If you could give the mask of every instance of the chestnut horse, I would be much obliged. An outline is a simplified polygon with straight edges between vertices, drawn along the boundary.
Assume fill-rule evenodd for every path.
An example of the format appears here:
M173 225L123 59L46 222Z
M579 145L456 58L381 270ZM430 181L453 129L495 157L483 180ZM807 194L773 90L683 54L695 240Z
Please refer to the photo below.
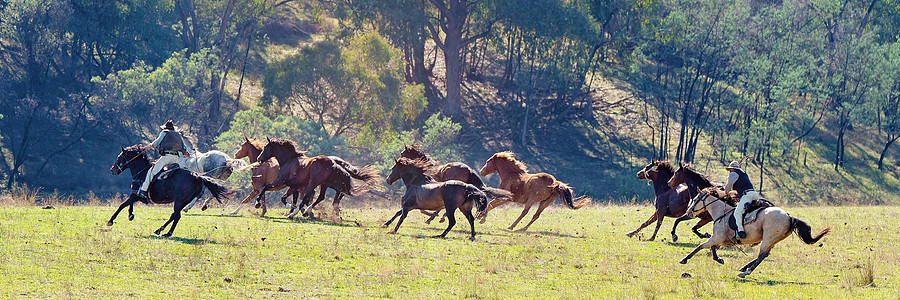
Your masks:
M265 144L261 141L255 138L248 138L244 136L245 141L234 155L235 159L239 159L247 156L251 164L256 165L252 170L251 180L252 191L244 198L236 209L229 214L236 215L244 205L259 195L265 185L271 183L278 177L279 167L277 160L273 159L257 164L259 155L262 151ZM267 213L267 206L265 201L256 204L256 208L263 208L260 217L262 217ZM274 186L266 191L275 191L283 189L287 185Z
M511 198L511 193L505 190L490 187L486 186L476 171L464 163L460 162L452 162L440 165L422 150L422 146L417 143L412 145L406 145L400 156L415 160L419 159L427 161L432 166L426 171L434 180L444 182L442 181L456 180L471 184L475 186L484 192L492 199ZM424 223L429 224L437 216L440 211L434 212L429 212L422 210L421 212L430 216ZM440 222L444 222L444 217L442 217Z
M470 223L471 232L470 240L474 240L475 236L474 223L475 218L471 212L473 205L477 208L477 214L480 218L485 212L487 204L487 197L485 193L473 185L456 180L438 182L424 173L433 166L429 161L420 159L416 160L403 157L396 160L387 179L389 185L401 178L407 188L401 202L402 208L392 218L381 226L386 228L399 216L400 218L394 230L389 232L395 234L411 209L428 210L437 210L446 209L446 215L448 219L448 227L436 238L444 238L456 223L454 213L457 209L461 211Z
M488 212L492 209L509 202L524 204L524 209L516 221L511 224L507 229L512 230L528 212L533 205L539 203L538 209L529 223L518 231L526 231L533 222L539 217L543 210L553 202L556 198L561 196L565 204L572 209L578 209L592 202L590 198L583 196L576 199L571 187L555 179L551 174L543 173L529 174L525 164L516 160L512 152L507 151L495 154L487 160L480 172L483 177L493 173L498 173L501 179L499 188L512 192L512 198L508 200L500 199L491 201L485 213L481 219L482 224L485 220Z
M637 173L637 179L652 181L653 183L655 195L655 210L653 214L650 218L633 231L626 234L628 237L632 237L641 230L655 221L656 227L653 234L648 240L653 242L662 223L665 216L675 218L682 217L687 210L687 206L691 198L689 193L686 188L679 186L676 188L671 188L668 184L669 180L675 172L669 161L653 161ZM702 234L697 230L704 225L712 221L711 216L707 213L703 213L699 215L700 220L691 230L700 238L709 238L709 234ZM671 234L673 242L677 242L678 238L676 234L677 223L673 226Z
M770 253L775 244L788 237L792 232L796 232L803 242L807 244L814 244L830 231L830 227L823 230L813 237L811 233L811 228L806 222L791 216L781 208L775 207L768 207L757 211L757 219L743 226L748 236L737 241L733 238L735 233L728 225L728 220L735 208L723 199L731 198L723 191L719 190L714 186L703 190L691 200L686 216L692 217L703 212L708 212L715 218L712 237L698 246L679 262L685 265L689 259L702 249L711 247L713 254L713 260L724 265L724 260L715 253L715 249L721 246L728 246L738 244L760 244L758 257L742 267L738 276L742 278L752 273L755 269Z
M316 187L320 187L320 194L319 199L304 211L304 215L308 214L313 207L324 198L324 193L327 188L331 188L336 191L335 197L332 205L335 215L339 218L340 213L339 204L344 194L353 196L358 195L366 191L363 187L354 188L351 183L351 178L356 178L364 181L368 184L372 184L377 177L377 171L368 166L358 169L342 160L337 161L327 156L322 155L311 157L306 156L307 151L297 151L295 142L285 139L276 138L268 140L256 162L265 161L273 157L277 160L280 166L278 178L274 181L264 186L263 190L257 198L257 202L265 201L265 191L280 185L288 185L288 190L282 198L282 202L287 195L294 195L293 202L293 211L287 215L291 220L311 198ZM302 196L303 201L299 206L297 202L298 194Z

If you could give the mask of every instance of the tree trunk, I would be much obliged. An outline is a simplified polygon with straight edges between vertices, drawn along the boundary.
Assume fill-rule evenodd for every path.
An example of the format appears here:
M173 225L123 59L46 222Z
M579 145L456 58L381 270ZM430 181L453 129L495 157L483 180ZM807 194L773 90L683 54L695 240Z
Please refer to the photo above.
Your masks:
M899 138L900 138L900 135L896 135L894 136L889 138L888 142L885 145L883 149L880 153L880 156L878 162L878 168L879 170L883 170L883 161L890 146Z

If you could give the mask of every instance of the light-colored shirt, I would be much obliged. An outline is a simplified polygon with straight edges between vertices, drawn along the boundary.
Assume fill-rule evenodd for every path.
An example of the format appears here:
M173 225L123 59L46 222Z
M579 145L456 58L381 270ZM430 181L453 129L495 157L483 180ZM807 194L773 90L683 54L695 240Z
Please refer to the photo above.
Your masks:
M158 136L157 139L152 142L152 146L153 145L158 148L163 140L166 134L166 131L161 131ZM182 143L185 150L192 156L194 155L194 151L191 147L190 144L185 142L183 136L182 138Z
M733 184L738 180L739 176L736 172L730 172L725 182L726 182L725 186L724 187L725 191L732 191L733 189Z

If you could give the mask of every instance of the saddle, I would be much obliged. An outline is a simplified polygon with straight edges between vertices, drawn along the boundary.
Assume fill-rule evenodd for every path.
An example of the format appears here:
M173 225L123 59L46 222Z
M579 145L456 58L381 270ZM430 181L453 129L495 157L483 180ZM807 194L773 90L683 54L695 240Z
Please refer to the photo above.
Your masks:
M745 225L753 222L756 220L758 212L766 208L771 207L776 207L773 203L765 199L756 199L748 203L747 207L744 211L743 218L743 224ZM730 214L728 222L729 227L733 230L737 230L737 226L736 221L733 215L734 214Z
M165 166L162 171L159 172L153 179L153 181L165 180L172 176L176 170L181 169L180 165L177 163L173 163Z

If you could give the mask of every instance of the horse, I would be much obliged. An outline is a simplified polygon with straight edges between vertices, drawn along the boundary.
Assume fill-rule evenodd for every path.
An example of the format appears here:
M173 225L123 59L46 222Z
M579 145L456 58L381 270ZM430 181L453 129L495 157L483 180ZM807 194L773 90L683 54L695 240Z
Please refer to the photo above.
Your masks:
M474 217L471 211L473 205L477 208L477 217L483 217L487 206L487 195L475 186L458 180L452 180L441 182L436 181L431 177L425 174L427 170L433 166L429 161L420 159L416 160L402 157L396 160L387 179L387 184L392 184L401 178L407 188L401 202L401 209L392 218L382 225L383 229L387 227L399 216L400 218L394 229L388 233L395 234L406 217L409 211L413 209L426 210L437 210L446 209L446 215L448 219L448 227L440 234L434 237L443 239L456 223L454 213L458 208L464 215L470 224L471 231L470 240L475 240Z
M671 188L668 184L669 180L675 172L669 161L653 161L647 165L636 174L637 179L652 181L654 186L655 198L655 210L650 218L633 231L625 235L631 238L641 230L655 221L656 225L654 232L648 241L654 241L658 231L662 224L664 217L670 217L675 218L682 217L686 211L690 199L690 195L686 188L679 186L676 188ZM698 229L713 220L708 213L699 214L700 220L691 230L701 238L709 238L709 234L703 234L699 233ZM673 242L677 242L678 238L676 234L677 222L671 232Z
M440 165L422 150L422 146L418 144L406 145L400 156L415 160L420 159L428 161L433 166L428 169L428 173L435 181L443 181L456 180L471 184L483 191L492 199L511 198L511 193L505 190L490 187L486 186L476 171L464 163L460 162L452 162ZM440 211L430 213L421 209L422 213L431 216L424 223L429 224L438 215ZM440 222L444 222L444 217L442 217Z
M699 194L701 190L711 187L715 187L718 189L722 189L722 185L712 182L709 177L695 170L693 164L679 164L679 168L668 181L668 185L673 188L681 184L685 184L687 186L687 190L691 198L695 197ZM701 220L691 229L700 237L699 233L696 229L705 224L701 216ZM685 216L683 216L676 219L673 226L677 226L680 222L692 218ZM726 198L723 200L733 206L735 205L735 201L731 198ZM701 236L701 238L708 238L705 236Z
M136 201L141 201L148 204L161 204L174 203L174 211L166 223L154 232L157 236L172 222L171 228L163 237L170 237L181 217L181 210L190 202L201 194L204 188L210 191L221 204L223 198L230 198L234 192L228 188L224 181L197 174L184 169L176 169L168 178L154 181L150 186L148 191L149 199L145 199L132 193L127 200L123 202L109 220L106 226L112 226L118 214L127 206L129 207L129 220L134 220L133 206ZM122 149L110 171L114 175L118 175L126 169L131 170L133 180L132 189L136 189L143 181L151 165L144 146L139 144Z
M221 180L226 180L233 173L235 169L243 169L248 165L239 159L233 159L223 152L217 150L213 150L208 152L203 152L197 151L194 156L188 157L178 157L178 165L185 169L201 175ZM182 210L186 212L199 202L200 195L198 198L192 201ZM207 209L207 204L210 199L206 199L201 206L203 211Z
M229 214L236 215L244 205L256 197L262 190L265 185L271 183L278 177L279 167L277 160L271 159L257 164L257 158L262 151L265 144L261 141L255 138L247 138L245 135L245 140L241 147L234 155L235 159L240 159L247 156L251 164L256 165L252 170L251 181L252 191L244 198L236 209ZM260 215L261 218L267 213L267 206L265 201L256 204L256 208L262 208ZM266 190L269 191L275 191L283 189L287 185L279 185Z
M371 185L377 177L377 171L369 166L359 169L342 160L335 160L328 156L321 155L307 158L306 151L298 151L294 142L286 139L274 138L269 140L257 158L257 162L262 162L274 157L278 162L280 166L278 177L272 182L264 186L257 199L257 203L265 201L265 191L280 185L288 185L288 190L282 198L284 202L287 195L294 195L293 211L287 215L290 220L300 211L302 205L297 205L298 192L302 192L303 204L308 203L316 187L320 187L319 199L304 211L304 215L309 214L311 209L324 198L324 193L327 188L331 188L336 191L333 207L335 215L339 217L340 212L339 203L344 194L353 196L358 195L366 191L363 187L354 188L351 183L351 178L359 179Z
M729 198L725 192L714 187L703 190L691 200L686 216L693 216L703 212L708 212L715 218L712 237L699 245L679 262L685 265L689 259L702 249L711 248L713 260L724 265L724 260L717 255L715 251L718 247L739 244L760 244L759 251L757 258L749 262L740 269L740 278L750 275L769 254L774 245L788 237L792 232L796 232L803 242L807 244L814 244L831 231L829 227L824 229L815 236L811 236L811 228L806 222L791 216L781 208L771 207L760 209L756 212L756 219L750 223L743 225L748 237L736 241L733 237L735 232L728 225L729 216L733 215L734 207L728 204L724 199Z
M573 189L564 183L557 180L551 174L543 173L529 174L525 164L516 160L515 155L508 151L495 154L488 159L480 172L483 177L497 172L501 179L499 188L512 192L512 198L508 200L502 199L491 201L481 220L483 224L489 211L501 205L511 202L524 204L524 209L518 219L511 224L507 229L512 230L528 212L533 205L539 203L538 209L529 223L518 231L526 231L533 222L538 219L543 210L553 202L556 198L561 196L565 204L572 209L578 209L590 203L591 199L584 196L575 199Z

